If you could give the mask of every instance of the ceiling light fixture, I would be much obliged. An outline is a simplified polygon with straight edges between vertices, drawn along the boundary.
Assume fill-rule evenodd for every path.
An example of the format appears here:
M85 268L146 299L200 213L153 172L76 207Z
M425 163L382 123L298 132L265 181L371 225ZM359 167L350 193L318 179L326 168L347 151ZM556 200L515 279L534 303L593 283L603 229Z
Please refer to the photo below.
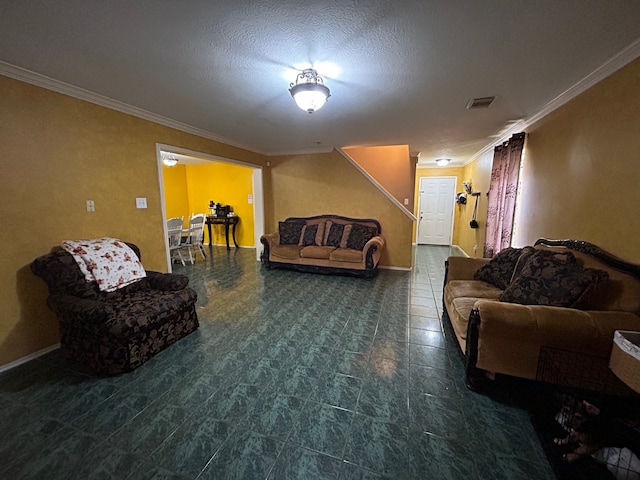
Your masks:
M291 83L289 90L296 103L301 109L311 113L322 108L330 96L330 92L329 88L325 86L322 77L319 76L315 69L310 68L298 73L295 83Z
M171 167L175 166L178 162L178 161L175 157L171 156L167 156L163 158L163 162L167 167Z
M451 159L445 158L440 158L442 159L437 159L436 162L438 166L443 167L447 166L450 163Z

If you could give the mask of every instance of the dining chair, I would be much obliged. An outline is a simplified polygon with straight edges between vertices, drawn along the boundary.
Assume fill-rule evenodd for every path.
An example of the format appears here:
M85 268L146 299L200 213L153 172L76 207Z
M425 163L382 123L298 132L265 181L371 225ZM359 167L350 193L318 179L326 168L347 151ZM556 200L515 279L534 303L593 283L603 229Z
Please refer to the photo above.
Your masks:
M189 260L194 264L195 256L195 252L199 252L203 259L206 259L206 255L203 244L204 238L204 228L206 220L206 214L194 214L189 221L189 228L187 237L183 245L187 247L189 254Z
M182 254L182 251L185 247L182 240L183 230L183 219L179 217L175 217L167 220L167 226L169 245L170 256L171 262L177 259L185 266L185 260Z

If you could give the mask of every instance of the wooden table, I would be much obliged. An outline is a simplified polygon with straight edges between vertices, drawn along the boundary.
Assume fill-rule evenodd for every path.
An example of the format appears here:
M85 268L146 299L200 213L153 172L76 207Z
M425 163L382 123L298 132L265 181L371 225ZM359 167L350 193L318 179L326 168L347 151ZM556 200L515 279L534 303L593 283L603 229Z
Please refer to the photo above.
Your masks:
M206 223L208 231L209 237L209 245L212 245L212 238L211 225L224 225L225 229L225 236L227 249L230 249L229 242L229 226L232 225L232 234L233 242L236 248L239 248L235 236L237 224L238 224L240 220L238 216L230 216L232 217L225 216L221 216L207 215L206 219Z

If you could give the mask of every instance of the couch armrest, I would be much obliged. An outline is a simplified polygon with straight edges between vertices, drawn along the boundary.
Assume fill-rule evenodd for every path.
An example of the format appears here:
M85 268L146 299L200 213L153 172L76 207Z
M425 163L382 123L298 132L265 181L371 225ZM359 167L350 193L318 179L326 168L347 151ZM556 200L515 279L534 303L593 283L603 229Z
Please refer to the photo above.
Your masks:
M473 280L473 275L479 268L488 263L489 259L481 258L473 258L467 257L451 256L446 261L446 273L445 284L453 280Z
M513 304L494 300L478 300L473 307L477 310L480 323L477 327L477 367L491 371L529 378L536 378L540 348L547 347L568 350L599 356L609 356L613 341L613 332L617 329L640 330L640 317L630 312L612 311L584 311L576 309L546 306ZM473 335L471 326L468 337Z
M363 250L363 255L365 262L365 266L370 269L376 267L379 261L385 244L385 240L382 236L377 235L372 238L364 245ZM369 262L369 258L371 259Z
M187 287L189 280L187 276L181 274L163 273L152 271L147 271L147 278L152 289L167 291L175 291L182 290Z
M261 243L263 243L263 245L266 241L270 246L275 245L279 245L280 243L280 237L279 233L272 233L268 234L263 234L260 239Z
M48 305L58 316L60 323L86 322L89 321L94 324L102 324L107 322L115 312L113 308L108 304L97 300L86 299L64 294L56 294L48 297Z
M369 250L370 248L374 247L380 250L384 247L385 243L385 239L381 236L377 235L373 237L364 245L363 250L365 252Z

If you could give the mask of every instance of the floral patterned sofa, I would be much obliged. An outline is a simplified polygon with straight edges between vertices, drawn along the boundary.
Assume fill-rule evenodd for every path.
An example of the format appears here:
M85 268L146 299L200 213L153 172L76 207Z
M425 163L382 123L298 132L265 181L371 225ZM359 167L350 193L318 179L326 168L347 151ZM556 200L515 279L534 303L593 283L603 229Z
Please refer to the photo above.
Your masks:
M47 303L59 319L61 351L67 356L88 365L99 374L116 374L133 370L181 338L196 330L199 326L195 308L197 293L188 286L187 276L147 271L146 277L111 292L101 291L95 282L88 282L71 254L57 247L50 253L39 257L32 262L31 271L46 282L49 290ZM140 258L140 250L135 244L127 244Z
M262 259L267 268L288 268L306 272L350 274L369 277L375 274L385 242L381 234L381 226L377 220L352 218L335 215L321 215L310 217L291 217L279 223L278 232L264 235L260 239L264 247Z
M529 379L537 379L541 350L554 349L573 352L607 360L611 352L615 330L640 330L640 266L620 259L585 241L538 239L533 247L504 249L491 260L478 258L448 257L443 298L445 309L467 363L466 380L470 389L484 380L487 372L504 374Z

